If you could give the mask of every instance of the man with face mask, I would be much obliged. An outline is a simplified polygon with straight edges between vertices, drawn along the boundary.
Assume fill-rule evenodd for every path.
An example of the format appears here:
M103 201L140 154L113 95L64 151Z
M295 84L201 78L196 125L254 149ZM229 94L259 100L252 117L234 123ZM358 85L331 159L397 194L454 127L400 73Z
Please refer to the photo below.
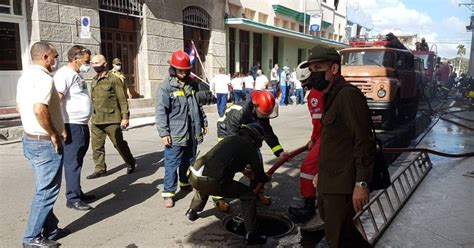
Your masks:
M112 68L111 73L112 71L113 75L118 77L121 81L123 85L124 91L125 91L128 98L132 98L132 95L126 81L126 77L123 71L122 62L119 58L114 58L112 61Z
M245 238L247 245L258 244L262 244L266 242L266 237L257 233L257 215L256 204L257 198L253 188L234 180L234 174L241 172L256 184L260 182L264 183L269 181L270 177L264 173L262 158L259 149L262 145L264 135L264 131L262 127L255 123L241 126L236 135L227 137L220 142L215 146L206 154L198 159L190 169L191 173L190 178L190 182L196 192L190 206L186 214L189 220L194 221L198 219L198 212L202 211L205 206L208 199L209 195L219 195L230 198L239 198L241 202L241 213L244 220L246 232Z
M93 154L93 158L95 165L95 169L93 173L86 178L93 179L106 175L107 168L105 162L105 141L107 135L121 156L128 166L127 169L127 174L133 173L136 166L136 162L131 152L127 142L123 138L122 129L126 129L129 125L129 109L126 94L123 89L122 82L107 69L107 65L105 57L100 54L92 56L91 63L92 67L97 74L93 79L91 86L91 93L93 109L92 118L91 134Z
M199 89L199 85L190 75L190 70L192 67L189 56L182 49L174 52L168 62L170 65L169 74L158 87L156 99L156 126L165 148L164 153L165 174L162 194L165 208L172 208L174 205L174 197L179 182L180 190L193 190L189 184L187 174L189 166L194 163L198 144L202 143L203 137L208 131L208 125L206 116L201 106L199 105L196 93ZM177 172L179 169L179 177Z
M55 241L59 236L58 220L53 211L53 206L59 194L62 175L63 148L63 141L66 136L62 117L59 97L55 87L51 73L56 66L58 54L54 46L46 42L36 42L31 47L31 54L32 64L22 75L18 81L17 88L17 110L20 114L24 132L24 136L22 140L24 155L31 162L32 166L35 185L35 192L32 203L26 230L23 237L23 247L59 247L59 243Z
M83 202L86 200L91 200L93 196L83 194L80 183L81 171L84 157L89 147L90 136L88 124L91 114L91 101L88 90L87 84L82 76L91 69L90 62L91 52L86 48L80 45L76 45L68 50L68 64L59 69L54 76L54 83L59 95L61 103L62 114L65 124L65 129L67 132L67 137L64 148L64 170L66 185L66 197L67 199L66 206L76 210L88 210L92 207Z
M319 172L313 181L318 191L318 203L321 217L325 222L325 231L326 237L331 247L371 247L355 227L352 219L369 200L369 193L368 184L371 179L372 168L374 164L375 144L369 123L370 114L366 99L359 89L347 83L340 73L341 58L336 49L318 46L312 48L312 49L307 63L303 64L302 68L309 67L313 77L313 87L317 90L325 92L324 107L324 114L321 120L322 128L319 158Z

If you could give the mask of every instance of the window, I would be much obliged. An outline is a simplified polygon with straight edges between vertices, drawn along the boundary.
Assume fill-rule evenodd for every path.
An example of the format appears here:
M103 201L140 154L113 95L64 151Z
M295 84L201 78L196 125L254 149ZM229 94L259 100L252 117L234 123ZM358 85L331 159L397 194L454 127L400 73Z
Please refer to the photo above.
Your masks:
M304 26L303 25L299 25L299 32L304 32Z
M278 64L279 62L278 58L279 56L279 37L273 37L273 64Z
M297 23L291 22L291 30L299 31L298 30L296 24Z
M259 22L262 23L266 24L267 23L268 15L261 13L259 13Z
M395 68L395 54L390 51L355 51L353 52L347 52L342 54L342 64L345 65L355 66L362 65L371 65L388 67Z
M21 15L22 15L22 1L18 0L11 1L9 0L0 0L0 13L2 14Z
M280 19L276 18L274 18L274 26L276 27L280 26Z
M235 32L235 28L229 28L229 68L230 66L229 71L231 75L235 72Z
M288 29L289 29L289 22L287 20L283 20L283 24L282 27Z
M256 33L254 33L253 36L253 64L260 63L261 63L262 55L262 34Z
M244 11L245 18L249 19L250 20L254 20L255 16L255 11L247 8L245 8L245 13Z
M239 69L240 73L244 73L244 74L248 73L249 69L249 33L250 32L241 30L239 31L240 37L240 42L239 46L240 50L240 67Z
M22 70L21 46L20 39L19 23L0 22L0 44L2 44L0 47L0 70Z

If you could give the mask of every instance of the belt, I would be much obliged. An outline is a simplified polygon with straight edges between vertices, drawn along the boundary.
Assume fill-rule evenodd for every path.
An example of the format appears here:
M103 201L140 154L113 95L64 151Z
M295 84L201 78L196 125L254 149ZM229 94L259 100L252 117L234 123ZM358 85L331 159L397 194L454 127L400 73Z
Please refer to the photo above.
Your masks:
M29 137L36 140L50 141L51 139L51 137L46 135L37 135L29 134L25 132L25 136Z

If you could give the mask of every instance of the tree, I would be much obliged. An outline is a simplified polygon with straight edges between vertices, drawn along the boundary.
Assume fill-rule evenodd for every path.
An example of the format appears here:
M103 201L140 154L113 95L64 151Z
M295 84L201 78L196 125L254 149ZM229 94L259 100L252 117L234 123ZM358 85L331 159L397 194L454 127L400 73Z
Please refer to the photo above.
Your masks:
M461 66L463 55L467 54L466 53L465 45L463 44L459 44L457 47L457 55L461 56L460 57L458 61L458 73L461 73Z

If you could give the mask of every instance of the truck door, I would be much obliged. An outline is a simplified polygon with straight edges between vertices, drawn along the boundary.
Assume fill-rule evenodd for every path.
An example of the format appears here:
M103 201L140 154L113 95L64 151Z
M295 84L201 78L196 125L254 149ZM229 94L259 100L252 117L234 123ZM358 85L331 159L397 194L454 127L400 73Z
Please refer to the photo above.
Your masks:
M414 68L414 57L411 53L405 52L398 52L397 57L397 70L399 75L400 85L400 96L402 100L416 96L416 78Z

